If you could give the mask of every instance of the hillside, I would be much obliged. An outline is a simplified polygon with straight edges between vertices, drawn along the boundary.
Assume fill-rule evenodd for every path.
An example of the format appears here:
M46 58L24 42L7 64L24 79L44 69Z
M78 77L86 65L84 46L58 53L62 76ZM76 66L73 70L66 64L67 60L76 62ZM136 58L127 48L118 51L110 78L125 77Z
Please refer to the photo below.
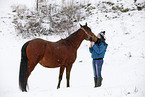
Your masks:
M59 68L53 69L43 67L38 64L35 69L32 73L30 77L28 82L29 86L29 91L26 93L22 93L19 89L18 82L19 70L21 54L21 48L24 43L31 39L24 39L21 37L16 35L13 23L11 23L13 19L10 14L10 9L8 9L9 15L6 11L3 15L4 10L0 10L1 14L0 19L0 60L1 58L0 65L0 97L60 97L118 97L145 97L145 90L144 86L145 78L145 42L144 44L145 38L145 10L137 11L137 10L119 14L121 15L116 18L110 18L115 16L117 14L111 13L103 13L99 12L90 16L90 17L85 20L79 23L84 24L88 21L88 25L96 35L101 31L106 30L106 35L108 46L104 61L102 73L103 73L103 83L102 87L98 88L94 88L93 72L92 65L92 61L91 56L88 49L90 44L88 41L84 40L78 50L78 55L71 72L70 84L71 88L66 88L66 78L64 72L63 79L61 84L61 88L57 90L56 88L58 80ZM58 35L54 36L47 35L49 36L41 36L39 37L51 41L56 41L62 38ZM78 23L77 27L80 28Z

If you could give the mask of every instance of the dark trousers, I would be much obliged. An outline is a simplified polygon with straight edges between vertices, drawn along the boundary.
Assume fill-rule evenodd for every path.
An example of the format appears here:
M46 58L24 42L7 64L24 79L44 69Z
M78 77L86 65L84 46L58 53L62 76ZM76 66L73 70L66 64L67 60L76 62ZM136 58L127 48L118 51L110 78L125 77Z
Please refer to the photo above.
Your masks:
M94 78L97 78L102 77L101 72L102 71L103 59L93 59L93 68L94 74Z

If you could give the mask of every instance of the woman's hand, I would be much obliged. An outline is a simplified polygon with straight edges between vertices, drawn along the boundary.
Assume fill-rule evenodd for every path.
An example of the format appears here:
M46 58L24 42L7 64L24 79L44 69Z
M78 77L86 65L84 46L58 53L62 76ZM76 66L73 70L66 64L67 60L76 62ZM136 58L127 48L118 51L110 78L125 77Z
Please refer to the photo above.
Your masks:
M90 42L90 49L95 43L94 42Z

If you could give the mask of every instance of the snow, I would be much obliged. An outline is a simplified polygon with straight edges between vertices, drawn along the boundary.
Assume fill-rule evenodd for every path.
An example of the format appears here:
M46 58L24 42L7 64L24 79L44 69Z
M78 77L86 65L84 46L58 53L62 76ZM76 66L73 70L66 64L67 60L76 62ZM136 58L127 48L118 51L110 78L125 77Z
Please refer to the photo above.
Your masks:
M92 61L91 56L88 49L90 44L88 41L83 41L78 51L78 55L76 60L72 68L70 82L71 87L66 89L66 75L64 71L63 78L60 89L56 89L58 81L59 68L53 69L45 68L38 64L34 70L29 78L28 82L29 86L29 91L24 93L19 90L18 82L19 70L21 55L21 48L24 43L31 39L22 39L21 37L17 36L14 28L12 22L11 24L12 19L9 14L6 14L11 12L10 8L5 7L11 6L12 2L5 6L4 5L8 0L4 1L0 1L0 6L1 4L3 8L7 8L4 10L0 9L1 14L0 19L0 60L1 58L0 65L0 97L60 97L145 97L145 45L145 26L144 28L145 22L145 10L139 11L134 11L121 14L120 18L111 19L107 19L105 16L106 14L99 13L92 16L86 20L81 22L82 26L87 21L89 26L96 35L101 31L104 30L106 31L106 36L107 40L106 40L109 45L105 56L104 61L102 73L103 79L103 83L102 87L94 88ZM45 39L49 41L56 41L60 39L60 36L42 36L41 38ZM19 2L27 2L27 0L19 0ZM99 19L99 23L96 23L97 16ZM113 16L114 14L109 13L108 16ZM15 0L10 0L16 3ZM112 0L115 2L117 0ZM126 0L123 2L127 2ZM79 29L79 23L78 26Z

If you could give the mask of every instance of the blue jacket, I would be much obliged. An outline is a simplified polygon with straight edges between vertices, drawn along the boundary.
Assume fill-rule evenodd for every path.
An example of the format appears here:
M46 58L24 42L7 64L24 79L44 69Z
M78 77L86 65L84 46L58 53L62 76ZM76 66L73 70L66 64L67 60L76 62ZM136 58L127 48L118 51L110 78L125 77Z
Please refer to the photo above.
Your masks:
M94 59L99 58L104 58L104 57L108 44L104 45L103 41L101 41L99 45L95 44L90 48L89 49L89 50L92 55L91 57Z

